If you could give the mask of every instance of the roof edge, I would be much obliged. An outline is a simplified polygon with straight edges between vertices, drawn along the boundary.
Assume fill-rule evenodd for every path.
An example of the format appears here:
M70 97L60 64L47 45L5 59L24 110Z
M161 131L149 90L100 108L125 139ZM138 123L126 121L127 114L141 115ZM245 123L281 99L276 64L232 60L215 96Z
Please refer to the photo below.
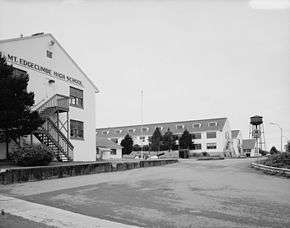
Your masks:
M39 38L47 36L50 36L58 45L67 56L77 68L85 77L93 87L95 89L95 93L99 93L100 91L87 75L73 59L67 52L63 47L51 33L45 33L41 34L32 36L28 36L15 38L0 40L0 43L4 43L18 41L26 40L31 39Z

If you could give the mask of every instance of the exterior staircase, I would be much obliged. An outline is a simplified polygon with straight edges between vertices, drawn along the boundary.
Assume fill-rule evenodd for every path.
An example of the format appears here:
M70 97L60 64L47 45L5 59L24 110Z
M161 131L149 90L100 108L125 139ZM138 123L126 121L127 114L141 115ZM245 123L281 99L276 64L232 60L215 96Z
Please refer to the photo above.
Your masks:
M68 117L69 107L69 97L64 96L62 95L56 94L49 99L38 108L36 109L39 113L41 117L45 120L44 124L35 131L33 133L36 138L43 144L47 146L54 154L57 160L62 162L73 161L73 150L74 148L68 138L68 125L67 123L66 135L62 132L60 128L60 123L62 127L63 125L59 118L59 114L65 112L67 113L67 118L66 122L68 123L69 119Z

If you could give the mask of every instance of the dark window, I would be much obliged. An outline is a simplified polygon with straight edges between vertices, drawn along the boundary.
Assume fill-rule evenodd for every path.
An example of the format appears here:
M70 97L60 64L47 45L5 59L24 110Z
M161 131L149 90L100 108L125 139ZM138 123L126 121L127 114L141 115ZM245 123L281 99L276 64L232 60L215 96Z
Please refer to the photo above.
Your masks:
M182 125L176 125L176 129L180 130L184 128L184 126Z
M135 132L135 129L129 129L128 132L131 133Z
M118 143L118 138L112 138L111 141L115 143Z
M147 127L142 127L141 130L142 132L146 132L150 129Z
M201 144L193 144L193 149L196 150L201 150L202 149Z
M52 58L52 52L47 50L46 55L48 58Z
M208 138L216 138L216 132L208 132L206 133L207 137Z
M79 89L72 87L70 87L70 105L75 107L82 108L83 108L83 91Z
M193 128L200 128L201 126L201 124L199 123L194 123L193 126Z
M192 136L193 139L201 139L201 133L193 133Z
M218 125L217 124L216 122L210 122L209 125L210 127L214 127Z
M216 149L217 148L216 143L208 143L206 144L207 148L208 149Z
M111 149L111 155L116 155L117 153L116 149Z
M75 120L70 120L70 137L73 139L84 139L84 126L83 122Z
M25 71L14 67L13 70L13 76L18 77L22 77L26 75L28 73Z

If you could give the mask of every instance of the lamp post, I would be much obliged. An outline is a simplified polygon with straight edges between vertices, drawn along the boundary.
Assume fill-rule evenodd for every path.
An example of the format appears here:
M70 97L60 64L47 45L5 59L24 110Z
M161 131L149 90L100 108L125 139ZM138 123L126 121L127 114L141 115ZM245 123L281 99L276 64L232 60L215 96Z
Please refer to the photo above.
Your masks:
M280 138L281 142L281 153L282 151L283 146L282 143L283 145L282 141L283 135L283 131L279 124L272 122L270 122L271 125L275 125L280 128L281 136L281 140Z

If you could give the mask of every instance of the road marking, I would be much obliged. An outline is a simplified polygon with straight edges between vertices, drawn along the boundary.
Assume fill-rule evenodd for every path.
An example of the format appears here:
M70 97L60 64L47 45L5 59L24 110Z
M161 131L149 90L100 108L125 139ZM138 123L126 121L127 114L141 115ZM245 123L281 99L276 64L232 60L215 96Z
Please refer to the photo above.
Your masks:
M64 228L68 227L71 228L91 228L95 227L106 228L132 228L138 226L133 226L105 220L72 212L57 208L34 203L19 199L11 197L0 195L0 210L3 209L4 211L13 215L19 216L29 220L51 226L59 227Z

